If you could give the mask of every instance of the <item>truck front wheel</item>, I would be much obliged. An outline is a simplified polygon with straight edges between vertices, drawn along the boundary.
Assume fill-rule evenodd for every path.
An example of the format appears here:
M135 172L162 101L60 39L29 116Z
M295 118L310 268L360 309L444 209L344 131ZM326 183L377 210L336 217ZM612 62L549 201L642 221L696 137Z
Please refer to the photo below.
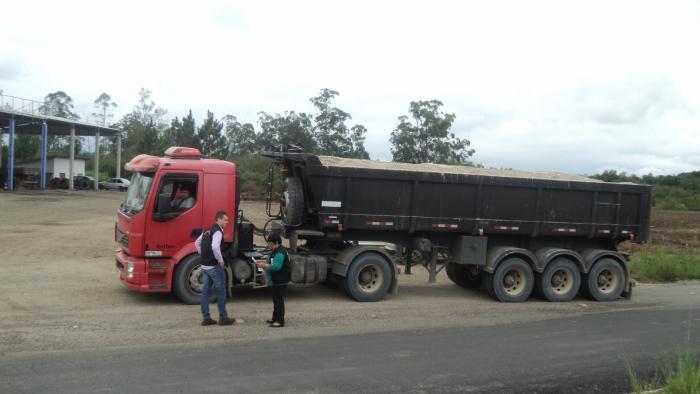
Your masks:
M500 263L492 275L488 277L492 283L488 284L489 292L498 300L502 302L523 302L528 298L532 291L534 286L534 274L529 264L521 258L515 257L510 257Z
M177 264L173 278L173 289L177 297L186 304L194 305L200 303L203 285L202 278L201 261L198 255L194 254L187 257ZM210 302L216 301L215 291L212 291Z
M364 302L374 302L383 299L388 292L390 288L392 280L392 270L390 264L384 257L377 253L363 253L356 257L351 264L344 281L345 289L348 295L357 301Z

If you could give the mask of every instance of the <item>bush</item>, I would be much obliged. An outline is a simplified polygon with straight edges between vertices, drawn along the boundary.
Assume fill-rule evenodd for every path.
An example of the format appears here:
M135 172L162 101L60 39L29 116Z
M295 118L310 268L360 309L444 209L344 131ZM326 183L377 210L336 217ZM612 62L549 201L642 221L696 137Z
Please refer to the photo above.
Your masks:
M630 266L631 277L644 282L673 282L679 280L700 279L700 255L697 251L692 249L682 250L674 250L666 248L645 248L633 256Z
M674 366L672 362L667 362L661 370L661 377L658 373L648 381L643 382L638 378L634 372L630 370L630 382L635 393L641 393L651 391L660 386L664 386L659 390L654 392L666 394L700 394L700 365L695 357L690 354L683 354L677 361Z

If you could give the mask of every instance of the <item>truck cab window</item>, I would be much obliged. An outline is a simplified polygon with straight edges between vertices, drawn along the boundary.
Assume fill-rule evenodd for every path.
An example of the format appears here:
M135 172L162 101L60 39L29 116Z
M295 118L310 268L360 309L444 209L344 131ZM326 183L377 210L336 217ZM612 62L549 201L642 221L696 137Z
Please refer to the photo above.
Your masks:
M133 175L131 182L131 187L129 188L124 201L121 206L121 210L128 215L132 215L143 210L145 205L146 199L150 190L154 175L153 173L138 173L138 172Z
M159 195L167 194L170 198L170 204L171 212L181 213L190 209L196 204L197 192L197 179L186 179L174 178L170 179L166 177L161 183L161 187L159 191Z

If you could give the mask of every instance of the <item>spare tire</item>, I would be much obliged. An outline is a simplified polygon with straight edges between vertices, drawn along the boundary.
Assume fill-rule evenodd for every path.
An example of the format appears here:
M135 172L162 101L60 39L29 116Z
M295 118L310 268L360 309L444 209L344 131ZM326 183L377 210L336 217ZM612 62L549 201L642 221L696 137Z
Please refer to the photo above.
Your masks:
M298 226L302 224L304 202L303 187L300 179L296 177L287 177L284 182L284 186L282 196L281 208L282 218L285 225L292 226Z

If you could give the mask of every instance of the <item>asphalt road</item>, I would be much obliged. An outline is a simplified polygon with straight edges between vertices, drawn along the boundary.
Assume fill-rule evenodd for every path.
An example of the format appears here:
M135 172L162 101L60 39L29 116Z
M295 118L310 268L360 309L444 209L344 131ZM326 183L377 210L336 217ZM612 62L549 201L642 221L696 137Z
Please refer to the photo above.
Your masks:
M71 352L12 354L0 358L0 392L50 392L55 393L104 392L236 392L386 392L585 393L629 393L628 366L644 374L650 373L663 362L684 351L700 354L700 310L693 306L672 309L656 308L599 313L550 320L479 327L418 330L371 334L271 340L222 342L193 345L106 349Z

